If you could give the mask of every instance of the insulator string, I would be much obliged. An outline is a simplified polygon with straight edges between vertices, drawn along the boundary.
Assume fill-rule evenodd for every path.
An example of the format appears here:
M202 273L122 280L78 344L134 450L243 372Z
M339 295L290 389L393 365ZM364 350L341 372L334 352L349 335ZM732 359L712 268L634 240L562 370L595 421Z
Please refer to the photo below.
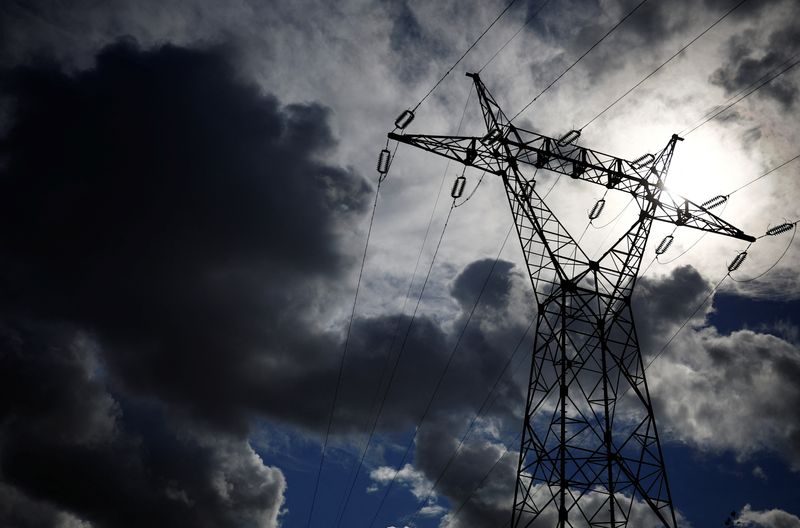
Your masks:
M740 283L746 283L754 281L759 279L765 276L773 270L783 259L787 254L792 245L796 235L797 230L796 227L796 223L793 223L792 234L788 243L786 247L776 261L771 265L763 272L755 276L748 279L737 279L731 275L731 279L735 282Z

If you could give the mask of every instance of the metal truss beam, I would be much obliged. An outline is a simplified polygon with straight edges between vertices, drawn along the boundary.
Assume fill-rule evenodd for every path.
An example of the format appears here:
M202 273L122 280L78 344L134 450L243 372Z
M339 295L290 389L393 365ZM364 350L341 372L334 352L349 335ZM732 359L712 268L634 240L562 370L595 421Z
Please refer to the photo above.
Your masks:
M663 150L639 164L513 126L476 74L468 74L475 83L487 132L484 136L388 135L392 139L501 176L537 302L537 320L512 513L512 527L615 528L654 526L677 528L676 519L631 306L631 298L653 220L657 220L750 241L752 237L693 202L667 192L664 183L679 136L673 135ZM544 169L633 195L641 212L627 231L598 260L591 260L536 191L536 182L521 172L522 164Z

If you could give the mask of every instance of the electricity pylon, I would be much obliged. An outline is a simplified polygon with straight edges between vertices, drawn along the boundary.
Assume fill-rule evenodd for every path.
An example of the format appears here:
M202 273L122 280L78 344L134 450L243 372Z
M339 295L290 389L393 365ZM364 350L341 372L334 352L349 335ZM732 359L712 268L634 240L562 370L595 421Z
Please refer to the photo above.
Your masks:
M466 74L473 78L488 134L480 137L388 134L390 138L502 177L538 305L537 321L513 505L511 526L634 528L657 526L676 528L676 519L631 308L631 297L653 219L749 241L755 239L695 203L665 191L664 182L678 137L674 134L662 151L632 162L572 144L580 132L573 132L558 140L513 126L476 74ZM589 258L538 194L534 178L523 175L522 164L552 171L632 195L641 210L633 225L596 261Z

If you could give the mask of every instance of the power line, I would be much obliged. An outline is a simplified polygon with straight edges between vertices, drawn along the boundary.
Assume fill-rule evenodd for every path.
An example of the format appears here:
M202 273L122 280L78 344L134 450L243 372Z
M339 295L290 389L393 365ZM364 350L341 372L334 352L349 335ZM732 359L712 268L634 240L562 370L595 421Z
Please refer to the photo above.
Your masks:
M775 262L771 265L763 272L755 276L748 279L737 279L731 276L731 280L738 283L746 283L754 281L759 279L763 277L772 271L781 262L788 252L791 247L796 235L797 230L796 228L797 222L792 222L792 235L786 247L782 253Z
M478 71L479 74L517 37L522 31L544 8L548 4L550 0L545 0L539 7L536 11L525 20L523 24L492 56Z
M740 89L722 103L724 105L731 102L742 94L762 81L766 80L773 73L777 71L784 66L790 63L795 59L800 56L800 54L795 54L784 61L776 67L770 70L759 78ZM701 121L715 113L719 107L717 107L702 116L698 121ZM678 135L683 135L688 128L683 130Z
M522 343L533 325L533 319L518 342L512 354L509 358L490 391L462 437L459 444L432 486L427 497L421 501L412 518L419 513L455 458L456 458L468 436L472 430L478 418L482 415L484 408L492 395L496 390L501 379L507 370ZM461 334L451 355L454 353L479 302L485 288L491 276L509 236L511 228L507 233L496 258L471 311L470 315L462 329ZM542 199L550 194L560 179L560 173ZM401 468L410 450L411 444L416 436L416 432L411 441L400 464ZM381 507L389 491L388 487L380 503ZM388 486L390 489L397 475L397 471ZM447 371L447 367L440 377L440 383ZM494 403L496 399L488 404L487 411ZM418 423L418 428L424 419L424 415ZM431 399L435 398L436 390ZM538 168L533 177L537 174Z
M419 430L427 417L438 394L443 382L465 333L468 326L473 316L497 264L510 234L511 230L509 230L494 261L464 324L450 353L443 371L439 377L430 398L420 419L413 435L407 446L399 466L402 467L410 452ZM397 470L387 486L378 509L374 516L370 526L374 524L385 500L389 493L396 479L399 469Z
M604 114L659 71L676 58L693 44L726 18L748 0L740 0L738 3L726 12L712 24L704 30L655 69L651 72L606 107L599 113L582 126L579 130L583 130Z
M339 364L336 383L331 410L329 416L322 448L319 466L317 472L310 510L306 526L309 527L313 517L313 513L319 489L319 485L324 464L326 452L338 399L348 347L351 335L353 321L358 297L362 280L364 268L375 216L381 184L384 178L384 174L379 179L376 187L375 196L368 227L366 240L359 271L353 303L346 333L346 336ZM395 147L395 154L397 149L397 144Z
M739 191L758 181L772 173L780 169L794 161L800 158L800 154L797 155L775 167L762 174L730 192L726 196L730 196Z
M548 85L509 120L511 123L522 113L526 110L540 97L545 93L585 57L608 37L643 5L649 0L641 0L638 4L621 19L596 42Z
M454 199L449 210L432 259L417 302L409 324L407 328L399 351L394 363L389 380L389 384L383 396L379 409L378 416L381 414L389 393L389 389L396 373L398 365L403 353L420 304L426 286L429 280L434 263L439 250L451 216L454 209L455 201ZM387 495L384 495L370 525L371 527L374 523Z
M754 88L710 116L684 134L681 135L687 136L717 117L747 97L772 81L790 70L800 63L800 59L798 59L775 75L764 81Z
M495 381L489 392L484 399L480 407L471 420L465 432L462 436L456 448L449 458L432 485L427 495L420 501L416 512L412 515L412 519L418 515L424 506L431 497L434 491L449 468L460 452L478 420L482 416L485 409L487 410L487 404L499 386L500 381L504 376L533 325L533 318L518 342ZM514 227L513 223L509 228L494 264L499 260L499 257ZM488 282L492 275L494 269L493 265L491 270L484 283L484 287ZM480 294L475 305L476 307L480 298Z
M359 473L362 467L376 430L383 407L383 401L371 425L367 440L362 451L355 473L346 493L342 508L337 518L337 528L341 524ZM425 245L428 237L435 213L450 164L449 159L442 174L441 181L423 240L406 294L401 313L405 313L405 309L413 284ZM398 319L388 350L385 363L373 401L377 401L377 395L381 388L386 367L390 359L391 353L399 333L400 325L400 319ZM460 132L472 94L472 88L468 94L457 129L457 134ZM416 303L418 308L424 290L424 286ZM384 395L384 401L391 387L391 379ZM394 377L394 368L391 376ZM431 267L434 265L432 260ZM429 268L428 275L431 273ZM399 355L397 361L399 362Z
M445 73L411 110L412 113L416 111L419 107L436 89L453 70L467 55L496 23L511 7L517 0L511 0L501 12L467 49L461 56Z

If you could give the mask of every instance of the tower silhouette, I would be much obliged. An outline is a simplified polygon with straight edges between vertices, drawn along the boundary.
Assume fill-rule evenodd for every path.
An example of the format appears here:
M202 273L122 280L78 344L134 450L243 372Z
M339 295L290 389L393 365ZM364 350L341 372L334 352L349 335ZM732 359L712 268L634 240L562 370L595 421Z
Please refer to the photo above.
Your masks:
M660 153L643 156L633 162L575 145L580 132L573 131L558 140L513 126L476 74L466 74L473 79L488 133L481 137L389 134L390 138L502 177L537 302L536 332L530 372L511 521L511 527L610 528L662 526L676 528L676 519L631 306L631 297L653 220L658 220L752 242L756 240L695 203L666 191L664 183L677 142L683 140L674 134ZM537 192L535 178L523 175L521 165L548 170L632 195L641 211L631 227L595 261L589 258Z

